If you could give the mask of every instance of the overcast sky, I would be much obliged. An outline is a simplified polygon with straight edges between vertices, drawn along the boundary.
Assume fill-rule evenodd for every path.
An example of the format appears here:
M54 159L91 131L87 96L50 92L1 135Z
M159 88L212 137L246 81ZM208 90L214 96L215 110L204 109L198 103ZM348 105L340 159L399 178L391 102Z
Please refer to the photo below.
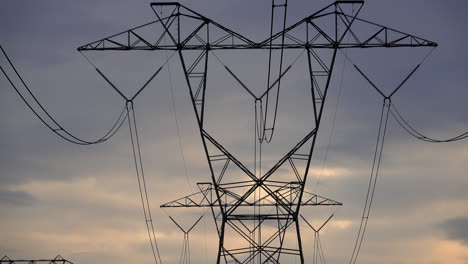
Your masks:
M152 259L134 171L128 127L124 126L109 142L93 146L77 146L64 141L49 130L33 115L2 75L0 79L0 234L0 255L18 259L31 258L52 258L59 254L77 264L106 263L151 263ZM124 105L122 101L76 50L78 46L156 19L147 1L62 1L5 1L0 10L0 42L44 106L66 127L82 138L92 139L104 134ZM468 140L443 144L424 143L409 136L390 117L379 179L368 229L358 263L366 264L443 263L468 263ZM343 57L339 54L311 171L307 189L344 203L321 234L324 251L329 263L346 263L350 258L359 223L372 164L382 99ZM436 42L440 45L392 100L413 125L428 136L445 139L468 131L467 78L468 69L466 1L404 0L367 0L360 17ZM167 218L168 213L187 225L204 211L160 210L159 205L187 194L196 189L195 182L210 181L206 161L179 63L176 56L170 64L182 146L188 172L187 180L179 146L167 67L135 102L136 111L154 221L164 263L177 263L184 235ZM252 166L253 108L242 90L213 58L210 101L207 115L208 129L243 162ZM265 166L279 159L311 127L309 111L300 92L307 87L303 56L283 84L292 92L283 94L279 105L278 134L273 145L265 147ZM270 1L200 1L181 1L196 11L256 41L267 39L269 29ZM430 50L426 49L349 50L348 56L384 90L391 91ZM135 92L165 59L166 53L150 52L90 52L88 57L127 94ZM267 53L220 53L219 57L252 87L265 87ZM217 240L211 219L206 218L191 233L193 263L214 263ZM290 0L287 24L291 24L332 2L323 0ZM313 233L304 228L304 247L308 258L313 247ZM329 211L304 211L314 221L320 221ZM335 110L337 114L327 158L324 162ZM341 78L343 82L340 100L337 105ZM0 56L1 67L7 65L4 57Z

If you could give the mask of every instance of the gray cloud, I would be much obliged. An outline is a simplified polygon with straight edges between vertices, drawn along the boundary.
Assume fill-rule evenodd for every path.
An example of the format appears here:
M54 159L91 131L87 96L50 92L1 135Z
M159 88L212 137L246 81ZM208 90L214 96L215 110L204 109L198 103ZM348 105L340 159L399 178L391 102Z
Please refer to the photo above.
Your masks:
M458 218L454 218L448 219L438 225L439 228L443 230L447 238L454 240L460 241L467 245L468 245L468 217L456 217Z
M2 204L8 206L18 206L31 205L35 200L30 194L20 191L12 191L8 190L0 189L0 204Z

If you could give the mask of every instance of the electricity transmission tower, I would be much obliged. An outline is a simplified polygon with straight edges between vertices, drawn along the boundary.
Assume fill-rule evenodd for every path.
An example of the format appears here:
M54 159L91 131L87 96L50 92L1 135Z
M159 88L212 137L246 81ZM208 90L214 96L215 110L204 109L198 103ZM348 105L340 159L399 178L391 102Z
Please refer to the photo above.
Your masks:
M305 191L311 161L338 52L344 49L416 47L436 47L436 43L358 18L364 1L337 1L286 28L287 0L273 0L271 31L270 37L260 42L255 42L176 2L163 2L150 4L158 20L79 47L78 51L173 51L178 55L185 78L211 175L211 182L198 183L199 192L187 196L165 204L160 207L206 207L210 209L219 235L219 243L216 263L283 263L297 260L301 263L305 263L300 226L302 206L340 206L339 202ZM269 67L276 69L268 72L268 85L263 93L257 94L247 87L243 82L228 66L223 66L248 95L257 110L255 129L260 144L271 141L275 127L277 103L273 110L267 110L272 91L279 92L283 76L292 68L283 66L283 54L289 50L304 51L307 58L305 67L308 71L308 88L311 96L313 129L304 133L303 138L269 169L262 173L250 169L226 149L217 137L207 130L205 118L206 94L210 92L207 83L210 70L210 57L220 50L267 50L269 54ZM294 172L286 178L277 176L279 169L286 166ZM279 18L283 27L274 34L274 20ZM238 177L226 177L226 170L237 169Z
M0 264L17 264L21 263L32 264L43 264L41 263L48 264L73 264L73 263L63 258L59 255L53 259L41 259L25 260L21 259L15 260L10 259L6 256L5 256L1 259L0 260Z

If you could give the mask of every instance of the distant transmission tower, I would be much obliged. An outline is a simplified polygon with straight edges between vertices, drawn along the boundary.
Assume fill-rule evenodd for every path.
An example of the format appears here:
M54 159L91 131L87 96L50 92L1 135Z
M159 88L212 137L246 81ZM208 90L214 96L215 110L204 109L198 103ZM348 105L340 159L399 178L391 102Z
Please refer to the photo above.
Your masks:
M53 259L27 259L29 260L21 259L11 259L6 256L0 259L0 264L18 264L22 263L29 264L73 264L73 263L63 258L59 255Z
M302 206L340 206L339 202L307 192L305 188L319 128L338 51L345 49L415 47L436 47L436 43L358 18L364 1L338 1L286 28L287 0L273 0L270 37L262 42L255 42L178 3L172 2L151 3L151 7L157 17L155 21L79 47L78 51L168 51L174 51L180 59L211 175L211 182L198 183L199 192L162 205L162 207L209 207L214 219L219 237L219 244L216 263L284 263L305 262L300 227ZM272 141L276 121L277 97L271 95L273 91L279 92L283 76L291 69L283 64L283 54L289 50L303 50L308 58L304 67L308 69L310 95L313 108L311 115L314 128L304 134L302 139L266 172L253 171L231 154L215 136L205 129L205 105L210 67L209 58L219 50L265 50L269 51L267 86L263 94L254 94L229 67L224 66L227 71L250 97L257 110L255 130L260 144ZM286 166L294 172L290 177L278 176L278 169ZM238 178L225 177L226 171L234 168L239 171ZM274 34L274 22L279 17L282 28ZM273 109L268 109L268 100L276 101Z

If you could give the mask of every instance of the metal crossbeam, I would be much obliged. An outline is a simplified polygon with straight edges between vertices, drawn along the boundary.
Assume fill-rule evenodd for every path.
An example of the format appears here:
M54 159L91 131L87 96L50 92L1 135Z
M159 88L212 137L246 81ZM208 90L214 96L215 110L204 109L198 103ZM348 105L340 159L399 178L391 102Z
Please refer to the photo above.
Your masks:
M110 36L78 47L78 51L103 50L198 50L204 51L208 46L211 50L224 49L302 49L306 48L319 49L371 48L380 47L405 47L438 46L434 42L359 18L342 10L342 6L353 4L362 5L362 2L346 1L337 1L318 12L299 21L283 31L277 33L265 40L258 42L253 41L242 35L178 3L152 3L152 7L167 6L174 6L174 12L170 15ZM315 21L326 18L335 21L341 21L348 29L343 35L336 34L338 25L327 28L320 27ZM173 21L178 21L181 17L190 18L190 25L196 23L200 24L195 30L184 36L180 35L188 25L181 23L176 25ZM213 37L203 42L199 41L198 34L210 26L212 31L216 31L218 38ZM306 34L299 36L293 34L294 30L303 27L313 28L314 35L307 36ZM353 23L359 23L369 27L366 31L359 32L351 28ZM160 34L156 39L153 35L149 36L145 29L160 29ZM271 43L282 35L287 34L286 39L290 40L283 44ZM166 35L171 35L174 43L162 43L161 39ZM160 25L163 23L168 24L166 30ZM348 34L352 36L349 40L343 41Z
M218 200L214 191L213 183L198 183L200 191L194 193L166 203L160 206L162 208L187 207L212 207L217 205ZM237 185L230 184L230 186L224 185L219 185L218 188L221 194L220 200L223 207L231 207L237 204L236 202L239 201L239 197L228 190L237 188L240 186L250 185L250 182L238 182ZM306 206L340 206L343 204L336 201L319 195L304 191L305 196L303 198L301 205ZM296 195L300 190L300 186L298 183L276 182L274 184L283 184L285 185L276 192L281 193L285 196ZM258 205L275 207L279 206L275 201L267 200L268 195L264 195L253 202L244 201L238 206L245 207L250 207ZM287 203L293 204L293 200Z

